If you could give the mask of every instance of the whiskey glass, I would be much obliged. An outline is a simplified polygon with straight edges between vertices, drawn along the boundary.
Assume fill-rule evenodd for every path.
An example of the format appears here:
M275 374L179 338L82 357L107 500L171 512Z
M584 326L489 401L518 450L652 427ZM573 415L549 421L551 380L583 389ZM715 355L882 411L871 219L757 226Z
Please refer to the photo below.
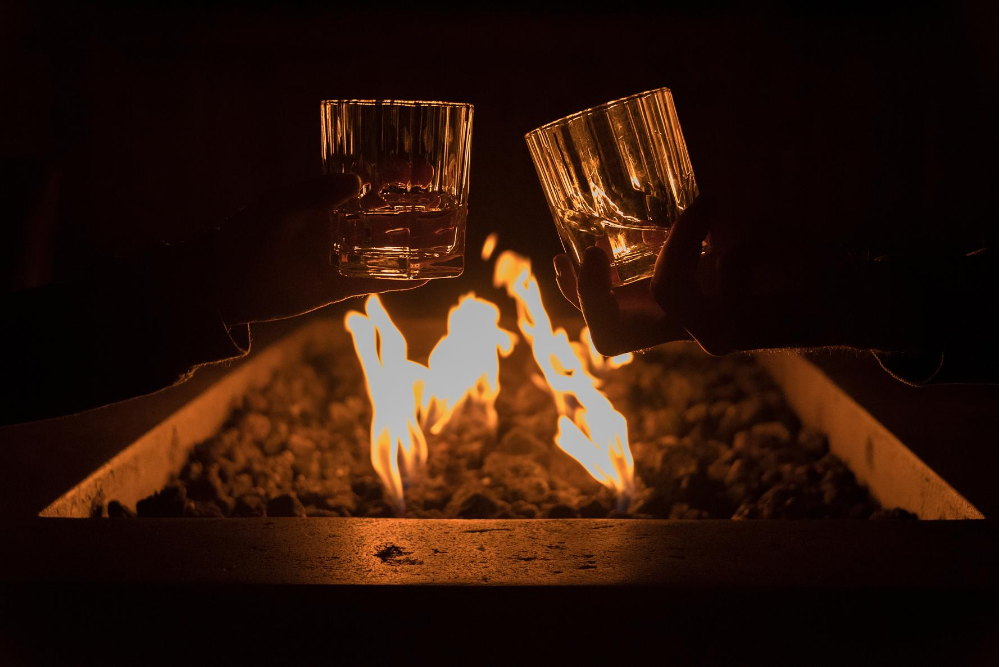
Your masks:
M427 101L370 100L326 100L320 104L323 173L350 173L359 176L363 184L359 195L335 211L331 248L342 276L396 279L419 279L457 277L464 271L465 228L468 210L469 178L473 108L472 104Z
M597 245L605 250L611 262L613 285L623 285L652 276L656 258L674 221L696 200L698 189L670 89L660 88L612 101L556 120L528 133L525 138L565 251L579 268L586 248Z

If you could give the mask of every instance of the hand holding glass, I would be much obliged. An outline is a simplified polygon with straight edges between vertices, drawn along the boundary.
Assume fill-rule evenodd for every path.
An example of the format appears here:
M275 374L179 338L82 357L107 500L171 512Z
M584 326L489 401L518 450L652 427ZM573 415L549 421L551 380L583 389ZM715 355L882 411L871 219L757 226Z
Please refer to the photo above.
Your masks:
M578 268L586 248L597 245L609 255L614 285L624 285L651 276L657 256L672 224L699 194L670 90L662 88L603 104L542 126L526 135L526 140L564 248Z

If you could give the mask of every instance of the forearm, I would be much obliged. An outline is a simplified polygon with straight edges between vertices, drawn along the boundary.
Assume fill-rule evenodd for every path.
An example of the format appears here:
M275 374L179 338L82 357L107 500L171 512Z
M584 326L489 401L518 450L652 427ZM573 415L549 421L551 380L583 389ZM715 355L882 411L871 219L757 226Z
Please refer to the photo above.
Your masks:
M205 276L211 276L210 263L197 246L159 251L136 263L119 265L101 276L70 284L49 285L5 297L0 330L6 352L1 366L8 395L0 411L0 422L11 423L59 416L150 393L185 380L198 365L243 356L250 346L247 326L230 329L223 324Z
M997 295L995 289L998 266L995 251L985 250L943 261L909 261L889 260L878 263L889 277L888 286L899 296L886 311L895 318L892 338L883 346L871 345L883 367L897 379L910 384L961 382L996 383L998 378L997 363Z

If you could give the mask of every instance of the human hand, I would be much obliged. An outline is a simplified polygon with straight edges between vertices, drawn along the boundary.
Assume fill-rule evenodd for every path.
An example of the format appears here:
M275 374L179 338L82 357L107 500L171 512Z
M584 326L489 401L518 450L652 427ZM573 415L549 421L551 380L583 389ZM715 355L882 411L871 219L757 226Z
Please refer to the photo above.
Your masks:
M888 344L891 349L904 344L889 312L902 318L901 299L891 299L890 279L874 262L852 259L843 254L770 236L763 230L754 240L732 245L715 244L706 254L702 250L714 227L719 224L713 199L702 198L678 219L659 254L649 291L658 305L711 355L723 355L738 351L843 346L866 349Z
M592 339L597 350L607 356L636 351L676 340L690 340L690 336L668 316L651 296L648 279L618 287L612 287L610 260L602 248L592 247L586 251L578 277L571 259L564 253L553 258L558 285L563 296L582 312L590 330Z
M331 174L267 193L232 217L213 237L216 299L224 322L230 325L292 317L350 297L372 293L410 289L423 285L425 281L375 279L344 277L330 260L330 228L332 211L358 194L361 185L358 177L347 174Z
M900 296L899 284L878 263L854 260L815 248L799 246L761 235L756 243L725 246L718 244L703 255L703 245L716 223L711 200L702 197L676 221L658 258L653 279L612 289L609 260L603 249L588 248L578 278L567 255L555 257L557 280L565 298L582 310L599 352L609 356L679 340L694 340L710 354L721 355L737 351L805 347L846 346L864 349L906 349L919 344L918 306Z

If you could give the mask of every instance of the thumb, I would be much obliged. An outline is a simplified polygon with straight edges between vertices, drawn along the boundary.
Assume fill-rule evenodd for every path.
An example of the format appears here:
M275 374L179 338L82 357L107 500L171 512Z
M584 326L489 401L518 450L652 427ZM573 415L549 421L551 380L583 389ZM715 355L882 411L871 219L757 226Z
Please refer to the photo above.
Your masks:
M697 289L695 277L702 255L703 243L709 231L713 213L713 201L703 195L686 211L679 218L671 228L667 239L658 256L650 286L651 294L664 310L669 313L687 305Z
M603 329L618 323L621 314L618 302L612 287L610 272L611 268L608 256L599 246L587 247L578 277L579 302L597 345L600 333Z

